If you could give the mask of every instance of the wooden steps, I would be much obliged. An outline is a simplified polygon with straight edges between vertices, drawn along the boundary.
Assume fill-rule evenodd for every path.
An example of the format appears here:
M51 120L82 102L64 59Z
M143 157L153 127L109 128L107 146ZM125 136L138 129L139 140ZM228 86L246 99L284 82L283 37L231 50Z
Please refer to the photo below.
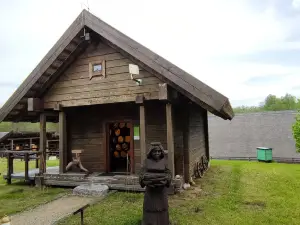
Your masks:
M46 175L44 181L46 185L53 186L75 187L80 185L99 184L107 185L110 190L124 191L133 192L145 192L145 188L141 188L138 176L127 176L123 175L105 176L86 176L85 174L73 173L75 174L69 173L64 174L51 174ZM169 189L168 187L168 194L170 195L174 194L175 190L173 183Z
M141 186L139 185L133 185L117 184L110 184L108 185L110 190L126 191L135 192L145 192L145 188L141 188Z

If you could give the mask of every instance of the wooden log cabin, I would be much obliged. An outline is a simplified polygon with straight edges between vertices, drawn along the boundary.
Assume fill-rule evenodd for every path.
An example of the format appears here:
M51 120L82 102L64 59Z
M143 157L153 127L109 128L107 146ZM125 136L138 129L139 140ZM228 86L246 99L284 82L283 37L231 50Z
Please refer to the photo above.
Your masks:
M168 165L173 175L183 175L185 182L189 182L191 177L195 175L201 166L209 160L209 147L207 115L210 112L226 120L231 120L234 116L229 99L194 77L109 25L84 9L62 36L8 100L0 111L0 121L25 122L40 122L40 146L41 157L45 156L46 138L46 121L59 122L59 152L60 157L59 174L66 174L66 166L72 159L72 150L84 150L81 156L81 161L84 167L91 172L114 173L128 172L132 174L138 174L151 142L161 142L167 153ZM45 162L41 159L40 176L45 172Z

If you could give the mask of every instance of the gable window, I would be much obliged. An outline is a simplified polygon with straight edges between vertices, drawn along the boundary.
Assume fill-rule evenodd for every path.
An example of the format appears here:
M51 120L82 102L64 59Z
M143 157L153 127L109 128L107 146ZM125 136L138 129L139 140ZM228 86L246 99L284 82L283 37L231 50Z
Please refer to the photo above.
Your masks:
M106 77L105 74L105 62L103 59L102 61L92 62L89 63L89 78L92 79L94 77L101 77L105 78Z
M101 72L102 70L102 64L94 64L93 67L93 72Z

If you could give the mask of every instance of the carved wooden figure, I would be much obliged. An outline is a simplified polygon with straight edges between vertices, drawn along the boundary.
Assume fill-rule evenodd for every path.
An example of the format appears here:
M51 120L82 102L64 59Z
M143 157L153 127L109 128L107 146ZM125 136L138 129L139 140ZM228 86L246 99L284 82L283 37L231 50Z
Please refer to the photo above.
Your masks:
M160 142L152 142L150 148L140 173L139 181L142 188L146 186L145 196L144 194L143 214L142 225L169 225L168 198L167 188L169 187L171 182L172 176L170 171L167 167L167 162L164 157L164 150Z
M85 173L89 173L89 171L85 168L83 166L81 162L80 155L83 151L84 150L72 150L72 153L75 154L75 158L74 156L73 159L71 162L70 161L66 167L66 171L70 170L73 165L74 165L80 168L81 170L87 172Z

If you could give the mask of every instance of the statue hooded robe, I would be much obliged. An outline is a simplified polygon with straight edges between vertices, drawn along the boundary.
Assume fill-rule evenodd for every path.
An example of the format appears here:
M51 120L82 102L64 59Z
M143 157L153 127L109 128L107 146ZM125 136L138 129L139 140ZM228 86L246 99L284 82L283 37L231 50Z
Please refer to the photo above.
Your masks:
M159 142L152 143L142 168L140 174L139 180L141 187L146 187L144 198L143 211L143 220L142 225L169 225L168 200L168 196L167 189L170 185L172 177L170 170L167 167L167 161L165 157L164 150L162 146Z

